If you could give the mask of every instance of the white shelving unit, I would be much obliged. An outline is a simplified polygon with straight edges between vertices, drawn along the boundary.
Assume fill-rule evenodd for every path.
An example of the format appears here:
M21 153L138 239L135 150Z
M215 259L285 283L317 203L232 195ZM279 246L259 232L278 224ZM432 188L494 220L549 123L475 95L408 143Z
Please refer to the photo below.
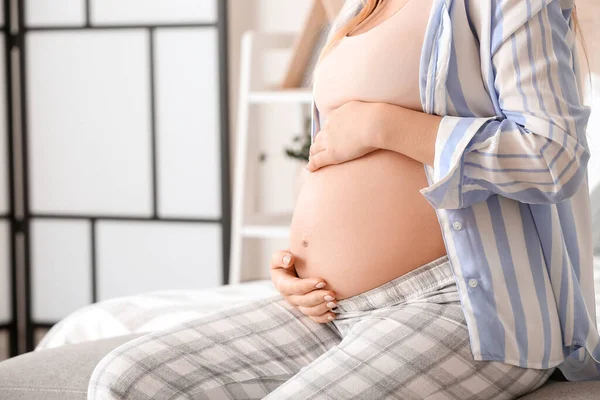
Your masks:
M289 226L291 222L291 215L287 214L266 215L254 214L246 217L246 223L242 225L241 233L243 237L262 238L284 238L289 236Z
M312 94L309 89L284 89L286 90L268 91L260 91L250 92L248 97L250 104L273 103L290 103L311 104Z
M255 197L255 183L257 178L255 161L258 157L258 150L252 145L258 141L259 130L251 129L250 119L253 105L291 103L299 106L310 105L312 100L312 93L310 89L289 89L281 90L265 87L261 82L258 71L262 57L266 51L292 48L297 35L289 34L261 33L249 31L242 36L239 103L238 114L232 211L231 249L229 283L234 284L241 282L245 239L265 239L289 237L289 230L292 214L262 214L254 211L252 201Z

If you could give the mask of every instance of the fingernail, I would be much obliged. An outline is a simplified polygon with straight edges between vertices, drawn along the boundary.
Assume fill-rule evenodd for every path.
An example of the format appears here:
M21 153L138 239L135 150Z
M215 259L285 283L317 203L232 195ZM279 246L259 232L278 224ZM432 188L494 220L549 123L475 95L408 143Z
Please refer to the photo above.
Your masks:
M326 295L325 297L324 295L324 300L329 301L335 300L333 299L335 298L329 295Z
M337 304L333 302L329 302L328 304L327 302L327 307L332 308L333 308L337 306Z
M335 318L333 316L329 315L327 317L328 320L332 320Z
M285 255L282 260L284 265L288 266L291 260L291 256L289 255Z
M316 284L316 288L322 288L327 285L323 282L318 282L320 283Z

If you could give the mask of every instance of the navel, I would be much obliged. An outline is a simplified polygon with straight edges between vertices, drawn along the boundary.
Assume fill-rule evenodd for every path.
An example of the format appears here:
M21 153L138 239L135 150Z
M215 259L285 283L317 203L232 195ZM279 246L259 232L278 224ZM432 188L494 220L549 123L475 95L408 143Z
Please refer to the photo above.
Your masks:
M308 240L308 236L305 232L302 237L302 243L303 247L308 247L309 243Z

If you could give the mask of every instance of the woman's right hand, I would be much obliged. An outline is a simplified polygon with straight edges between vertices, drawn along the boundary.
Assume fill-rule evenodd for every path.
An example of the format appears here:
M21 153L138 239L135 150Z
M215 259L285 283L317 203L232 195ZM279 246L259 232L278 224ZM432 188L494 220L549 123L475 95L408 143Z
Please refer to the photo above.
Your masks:
M330 310L338 305L335 302L335 295L334 291L322 289L327 285L322 278L298 278L295 268L295 258L292 253L287 250L280 250L273 253L270 264L271 278L276 288L289 303L316 322L321 323L325 323L329 322L335 318L335 314Z

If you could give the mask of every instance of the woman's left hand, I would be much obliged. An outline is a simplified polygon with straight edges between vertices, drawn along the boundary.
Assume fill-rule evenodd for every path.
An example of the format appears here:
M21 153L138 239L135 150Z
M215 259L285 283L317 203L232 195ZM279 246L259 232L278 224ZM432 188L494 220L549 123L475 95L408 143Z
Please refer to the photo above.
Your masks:
M309 162L306 167L311 173L327 165L339 164L359 158L378 149L370 144L376 119L374 103L358 101L351 101L332 111L326 123L318 133L310 148Z

